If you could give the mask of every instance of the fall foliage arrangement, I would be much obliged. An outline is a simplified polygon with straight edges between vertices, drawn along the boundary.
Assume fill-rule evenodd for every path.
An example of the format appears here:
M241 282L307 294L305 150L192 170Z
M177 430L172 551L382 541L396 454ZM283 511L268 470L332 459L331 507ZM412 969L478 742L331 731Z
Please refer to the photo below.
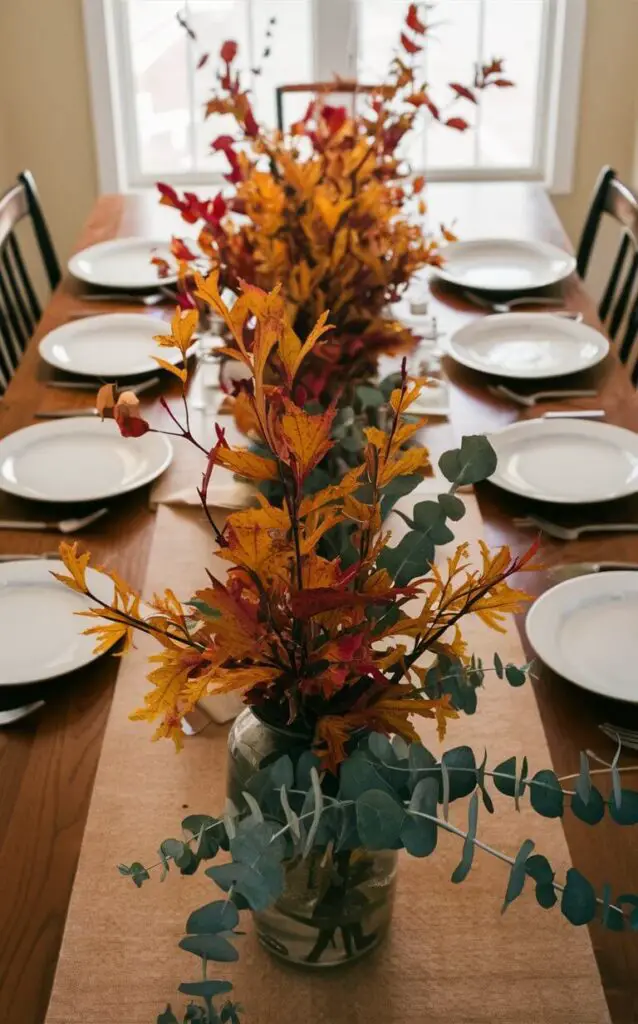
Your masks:
M222 429L210 451L202 450L203 475L199 493L217 543L217 555L229 565L225 581L209 574L209 582L186 602L169 590L145 603L115 572L100 570L113 581L113 600L107 606L90 591L85 573L90 559L73 545L60 548L68 572L61 581L94 600L88 615L101 652L120 642L129 647L136 628L158 640L144 706L131 717L157 723L155 735L181 743L180 721L202 696L240 691L257 724L285 738L283 751L264 759L250 775L235 776L231 802L218 815L191 815L183 821L184 838L163 840L157 865L190 874L225 850L231 859L204 869L225 896L196 910L189 917L181 947L203 961L203 978L181 984L180 991L194 999L183 1020L212 1024L239 1021L240 1007L229 998L231 982L209 976L210 963L236 961L235 937L241 909L253 910L262 942L268 940L267 915L284 914L287 893L300 877L321 879L304 927L314 935L305 963L316 963L338 945L345 960L361 954L381 936L370 931L379 858L390 864L385 884L390 900L396 849L424 858L434 853L442 829L462 838L461 858L451 880L458 883L468 875L477 846L509 864L504 907L518 897L528 881L543 908L557 904L572 924L583 924L597 916L608 928L638 927L638 896L612 894L607 885L599 896L589 881L571 867L563 883L529 839L513 858L486 845L477 838L479 805L493 814L490 786L513 799L516 809L525 797L540 816L560 817L566 810L592 825L608 814L620 825L638 822L637 793L621 789L616 759L611 767L613 792L606 801L591 780L587 755L583 755L575 789L565 789L553 771L544 768L530 776L527 759L509 758L493 768L465 745L448 749L438 758L422 743L414 721L431 722L441 742L461 713L473 714L487 673L496 685L522 686L529 666L503 665L497 654L488 667L468 649L462 633L463 621L473 614L499 632L507 614L520 609L526 594L510 585L513 574L530 569L536 548L514 559L507 548L471 552L464 542L439 566L434 549L453 540L452 526L466 511L457 489L491 475L496 457L485 437L468 437L438 462L450 488L433 500L415 501L409 514L394 514L403 535L397 540L384 526L383 500L399 478L416 484L432 472L425 448L403 448L423 423L409 414L423 383L402 373L388 400L387 430L368 426L363 462L330 486L308 494L307 480L330 446L335 405L313 414L299 402L298 379L328 326L323 315L304 340L295 332L283 292L244 285L232 310L220 298L218 271L196 281L197 291L223 320L234 343L229 352L250 374L242 399L259 424L263 451L228 446ZM230 514L221 529L208 511L207 492L217 466L227 467L250 481L279 480L282 498L275 504L255 490L255 506ZM100 392L100 407L114 415L123 434L135 437L151 429L130 392L118 396L110 384ZM196 324L196 312L176 313L172 333L157 340L185 352ZM449 803L469 796L467 830L448 822ZM138 887L149 877L149 869L139 862L119 867ZM192 443L185 396L183 422L171 412L176 432ZM283 370L277 384L266 380L266 366L274 355ZM177 1024L170 1007L158 1017L158 1024ZM268 945L280 956L288 955L285 945L271 938ZM329 538L337 530L340 550L331 555ZM245 324L254 321L250 348L245 343Z
M225 155L229 168L225 177L230 186L205 201L189 191L180 196L170 185L160 183L161 203L178 209L186 224L199 226L199 253L192 252L182 239L173 239L173 253L180 262L184 305L194 302L188 278L195 264L202 270L202 259L220 273L220 286L239 296L243 280L269 291L281 281L289 319L299 336L306 337L317 320L328 310L336 331L306 359L296 381L306 398L329 403L343 383L364 380L374 374L379 354L407 351L417 342L411 331L387 314L387 305L397 300L417 270L441 263L440 239L426 235L414 215L426 211L422 196L426 178L413 176L401 153L401 143L423 113L452 130L462 133L471 126L457 107L477 105L483 89L511 87L500 59L476 68L470 83L450 82L448 96L438 99L420 78L416 63L430 36L426 5L410 4L386 80L365 97L362 112L355 115L319 96L311 101L303 117L284 134L267 130L258 122L236 66L238 44L228 40L221 48L216 92L206 105L207 116L231 115L236 131L213 139L212 149ZM442 227L443 237L453 240L451 232Z

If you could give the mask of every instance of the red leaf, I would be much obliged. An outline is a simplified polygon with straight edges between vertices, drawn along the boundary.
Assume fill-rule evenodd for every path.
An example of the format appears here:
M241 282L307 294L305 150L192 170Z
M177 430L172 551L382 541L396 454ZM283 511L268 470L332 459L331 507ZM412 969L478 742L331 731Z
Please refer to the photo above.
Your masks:
M176 295L176 302L182 310L186 310L196 308L196 303L191 294L187 291L179 290Z
M426 32L427 27L424 23L420 21L418 14L418 4L412 2L409 6L406 22L407 27L416 33L422 35Z
M400 38L401 43L406 51L410 54L415 54L423 50L423 47L417 44L413 41L402 31Z
M307 619L322 613L340 608L362 606L391 601L393 596L385 597L348 591L342 591L331 588L313 588L299 591L291 596L291 605L293 616L300 619Z
M451 89L460 97L462 97L476 104L478 102L473 92L468 88L458 83L449 83Z
M173 256L179 261L189 262L195 260L196 256L195 254L191 252L182 239L176 237L172 237L170 248Z
M229 41L224 42L221 48L220 53L221 59L230 64L234 59L237 53L238 45L235 41L227 40Z
M514 87L515 83L510 80L500 78L495 80L494 80L492 84L500 88Z
M251 107L248 104L246 110L244 117L244 127L247 135L253 138L259 135L259 125L255 118Z
M458 117L454 117L447 120L445 123L446 126L459 131L462 132L466 131L470 126L468 122L462 118Z
M167 205L179 209L181 205L178 195L175 189L168 185L157 181L156 186L162 197L160 201L160 205Z
M211 148L214 150L226 150L234 147L235 140L231 136L227 135L219 136L219 137L211 143Z
M168 261L161 257L155 256L151 258L151 264L157 267L158 277L161 279L168 277L171 271Z
M342 106L338 107L326 105L321 109L321 116L328 130L331 135L335 134L343 125L347 118L346 108Z
M114 412L114 417L117 423L120 433L124 437L138 437L142 436L151 429L149 423L140 417L134 416L117 416L117 406Z
M198 70L205 66L209 59L210 54L207 52L202 54L198 61L196 65L196 70Z
M494 74L503 72L503 63L504 63L502 59L494 59L487 65L483 65L483 72L484 76L488 76Z

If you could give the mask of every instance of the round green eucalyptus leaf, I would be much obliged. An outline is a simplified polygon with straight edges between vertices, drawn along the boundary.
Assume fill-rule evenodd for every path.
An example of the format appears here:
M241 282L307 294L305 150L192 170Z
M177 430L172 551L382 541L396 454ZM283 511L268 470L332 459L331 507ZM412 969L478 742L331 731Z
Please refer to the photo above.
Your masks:
M588 800L586 804L577 792L571 798L571 809L575 816L584 822L591 825L596 825L603 819L605 812L605 803L601 794L597 788L592 785L590 791Z
M597 903L594 889L590 882L574 867L567 870L566 884L562 894L561 903L561 912L572 924L577 926L589 923L595 916Z
M562 816L564 807L564 796L556 774L548 769L537 772L529 782L530 800L533 809L539 814L545 817L554 818Z
M405 816L403 806L386 792L381 790L373 790L364 793L356 799L356 807L357 827L364 847L373 850L392 849L396 847L401 831Z

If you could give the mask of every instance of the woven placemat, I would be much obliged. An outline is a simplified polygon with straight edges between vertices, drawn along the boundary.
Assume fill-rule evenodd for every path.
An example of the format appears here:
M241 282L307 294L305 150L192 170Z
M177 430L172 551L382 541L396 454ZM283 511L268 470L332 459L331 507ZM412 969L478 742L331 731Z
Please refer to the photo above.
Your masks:
M401 854L394 924L387 942L358 965L311 975L275 962L256 942L246 914L246 936L238 941L240 962L223 967L246 1011L246 1024L547 1024L609 1024L609 1017L587 929L570 927L557 910L543 911L527 891L502 917L500 911L508 876L507 866L478 851L469 879L457 888L449 878L461 855L458 839L442 833L436 854L422 862ZM179 756L169 743L151 744L147 727L127 719L145 691L146 657L153 645L142 636L137 649L123 661L107 727L46 1024L152 1024L168 1000L180 1007L177 984L197 977L198 960L177 948L189 910L217 897L218 889L203 875L184 878L172 872L162 885L156 878L138 891L116 872L117 862L154 862L159 841L178 832L180 819L189 813L218 812L224 801L227 729L213 724L188 742ZM513 689L493 678L481 694L478 714L450 724L446 745L468 742L480 753L486 746L492 764L509 755L528 755L531 773L551 763L532 687ZM218 573L223 565L211 555L213 544L200 512L159 506L145 592L171 585L183 597L203 582L205 564ZM528 836L561 873L570 863L561 821L542 819L525 807L517 815L510 800L495 794L496 815L479 814L481 839L513 855ZM525 661L514 623L504 638L477 624L465 631L473 650L489 659L497 647L504 661ZM481 521L474 497L468 496L468 514L460 525L467 539L480 535ZM466 810L462 800L451 807L451 819L464 827ZM425 723L423 740L436 752L440 745Z

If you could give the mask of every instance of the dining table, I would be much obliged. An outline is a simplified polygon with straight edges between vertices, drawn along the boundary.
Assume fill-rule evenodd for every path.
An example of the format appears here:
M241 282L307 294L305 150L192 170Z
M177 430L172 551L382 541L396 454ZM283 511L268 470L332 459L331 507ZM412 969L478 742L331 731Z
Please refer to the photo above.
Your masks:
M42 1024L46 1014L105 729L120 660L108 656L51 683L0 688L0 709L42 698L44 705L35 713L0 730L0 1020L4 1024ZM514 237L570 246L550 199L539 182L460 182L431 184L427 189L430 222L452 224L460 237ZM140 311L140 306L119 301L89 302L82 298L84 286L67 274L47 304L42 320L0 405L0 439L32 423L37 412L93 406L95 398L90 392L47 387L56 372L41 360L37 347L43 335L81 313ZM560 775L578 772L580 750L590 750L610 761L616 745L598 729L602 722L631 722L632 709L579 689L537 663L532 682L554 769ZM486 433L551 409L577 407L580 402L546 402L525 409L487 390L486 377L445 358L444 369L449 385L449 416L431 419L423 436L435 459L464 435ZM146 487L109 502L109 513L76 538L93 553L95 561L116 569L135 587L142 587L156 523ZM563 822L573 865L595 883L610 882L615 892L638 892L638 847L632 827L620 828L607 818L594 829L570 815ZM176 211L160 207L155 193L100 196L78 240L78 249L113 238L135 236L157 238L186 233ZM630 1024L638 1019L638 932L611 932L592 924L590 934L613 1024ZM548 587L548 572L557 565L606 560L638 563L638 533L603 533L568 542L542 538L542 570L526 581L536 594ZM577 385L597 389L597 396L580 403L604 410L607 422L638 432L638 395L613 346L604 363L573 378ZM477 485L476 495L489 544L509 544L517 554L527 548L536 534L513 524L514 518L529 512L534 503L488 484ZM444 336L486 313L446 282L434 281L427 304ZM638 495L598 507L549 508L559 522L612 520L638 523ZM60 540L53 532L0 531L0 555L50 552ZM560 294L566 307L583 314L584 322L601 331L594 299L575 273L547 293ZM160 396L177 401L179 391L167 380L142 396L142 410L152 424L161 418ZM0 492L0 518L36 517L38 508ZM169 303L144 311L160 323L173 312ZM629 767L634 761L629 751L620 762Z

